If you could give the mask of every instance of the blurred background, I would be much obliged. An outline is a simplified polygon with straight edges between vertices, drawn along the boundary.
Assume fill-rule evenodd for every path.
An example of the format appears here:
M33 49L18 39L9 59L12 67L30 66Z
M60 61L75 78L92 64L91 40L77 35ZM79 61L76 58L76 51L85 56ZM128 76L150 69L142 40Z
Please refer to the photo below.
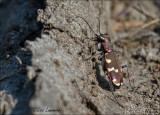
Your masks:
M15 114L17 115L22 114L152 114L160 114L160 49L160 0L74 0L76 1L68 0L64 1L62 0L0 0L0 103L0 112L2 115ZM82 57L89 57L96 51L95 42L91 40L96 37L83 20L74 18L79 15L85 19L97 34L99 25L96 17L100 18L100 27L101 33L108 33L110 34L113 47L117 54L122 65L128 65L131 79L133 84L133 88L129 87L127 76L127 70L124 68L124 85L114 91L117 99L124 107L119 107L109 88L108 80L104 75L100 61L95 58L95 61L84 61Z

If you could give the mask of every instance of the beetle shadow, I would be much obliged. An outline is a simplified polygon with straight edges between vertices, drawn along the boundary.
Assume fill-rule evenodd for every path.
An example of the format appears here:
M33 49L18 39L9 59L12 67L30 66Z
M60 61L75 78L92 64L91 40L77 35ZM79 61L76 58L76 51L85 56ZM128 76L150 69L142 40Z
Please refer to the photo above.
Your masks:
M96 73L97 77L96 78L98 82L98 85L103 89L108 91L112 91L110 89L110 87L109 83L105 76L102 76L100 73L100 69L98 65L100 65L96 62L95 66L96 68Z
M100 65L96 62L95 66L96 68L96 73L97 77L96 77L99 84L98 85L103 89L111 92L109 82L110 81L106 80L106 77L101 75L100 72L101 71L98 65ZM108 98L119 105L119 106L123 108L124 106L120 104L114 95L113 94L114 98L114 99L109 96L106 97ZM114 89L115 92L115 89L119 89L119 87L113 85Z

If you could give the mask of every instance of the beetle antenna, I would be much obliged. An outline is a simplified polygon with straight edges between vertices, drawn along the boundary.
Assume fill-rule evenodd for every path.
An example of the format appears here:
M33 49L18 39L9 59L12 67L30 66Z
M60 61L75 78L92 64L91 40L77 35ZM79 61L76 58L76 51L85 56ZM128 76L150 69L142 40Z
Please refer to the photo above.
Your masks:
M98 19L99 25L99 33L101 36L100 27L100 21L98 17L95 17Z
M74 18L79 18L83 19L92 31L96 36L97 37L99 36L96 34L88 23L83 17L78 16Z

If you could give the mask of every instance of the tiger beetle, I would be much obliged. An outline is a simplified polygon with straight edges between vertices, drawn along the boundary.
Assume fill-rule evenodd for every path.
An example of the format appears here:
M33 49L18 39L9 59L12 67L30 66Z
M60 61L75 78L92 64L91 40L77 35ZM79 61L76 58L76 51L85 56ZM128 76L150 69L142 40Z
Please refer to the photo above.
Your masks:
M102 57L104 61L104 65L103 69L106 77L108 77L109 81L110 90L111 90L113 96L115 97L114 90L114 86L118 87L119 88L123 83L123 73L122 68L127 68L128 77L130 86L132 87L130 79L130 77L127 65L120 66L118 56L117 57L116 53L113 48L112 43L111 45L110 35L106 33L107 34L101 34L100 29L100 21L98 17L97 18L99 22L99 35L96 34L88 23L85 19L79 16L78 16L75 18L79 18L83 19L92 31L96 37L97 38L93 41L95 41L100 44L100 48L99 46L98 51L102 51L98 54L96 54L91 57L99 55L98 59L101 60L102 60ZM122 106L117 100L116 98L115 98L119 105Z

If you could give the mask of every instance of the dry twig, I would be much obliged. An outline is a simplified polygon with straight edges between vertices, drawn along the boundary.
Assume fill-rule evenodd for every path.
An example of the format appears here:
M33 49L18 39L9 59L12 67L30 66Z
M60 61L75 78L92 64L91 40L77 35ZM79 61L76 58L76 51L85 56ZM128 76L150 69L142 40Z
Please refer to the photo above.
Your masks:
M11 77L17 73L21 70L22 61L21 60L18 56L15 56L15 57L18 61L20 65L18 69L10 74L0 79L0 82Z
M156 23L160 22L160 18L158 18L156 19L151 21L145 24L138 29L132 33L131 33L129 37L132 37L137 33L143 29L146 28L151 25Z

